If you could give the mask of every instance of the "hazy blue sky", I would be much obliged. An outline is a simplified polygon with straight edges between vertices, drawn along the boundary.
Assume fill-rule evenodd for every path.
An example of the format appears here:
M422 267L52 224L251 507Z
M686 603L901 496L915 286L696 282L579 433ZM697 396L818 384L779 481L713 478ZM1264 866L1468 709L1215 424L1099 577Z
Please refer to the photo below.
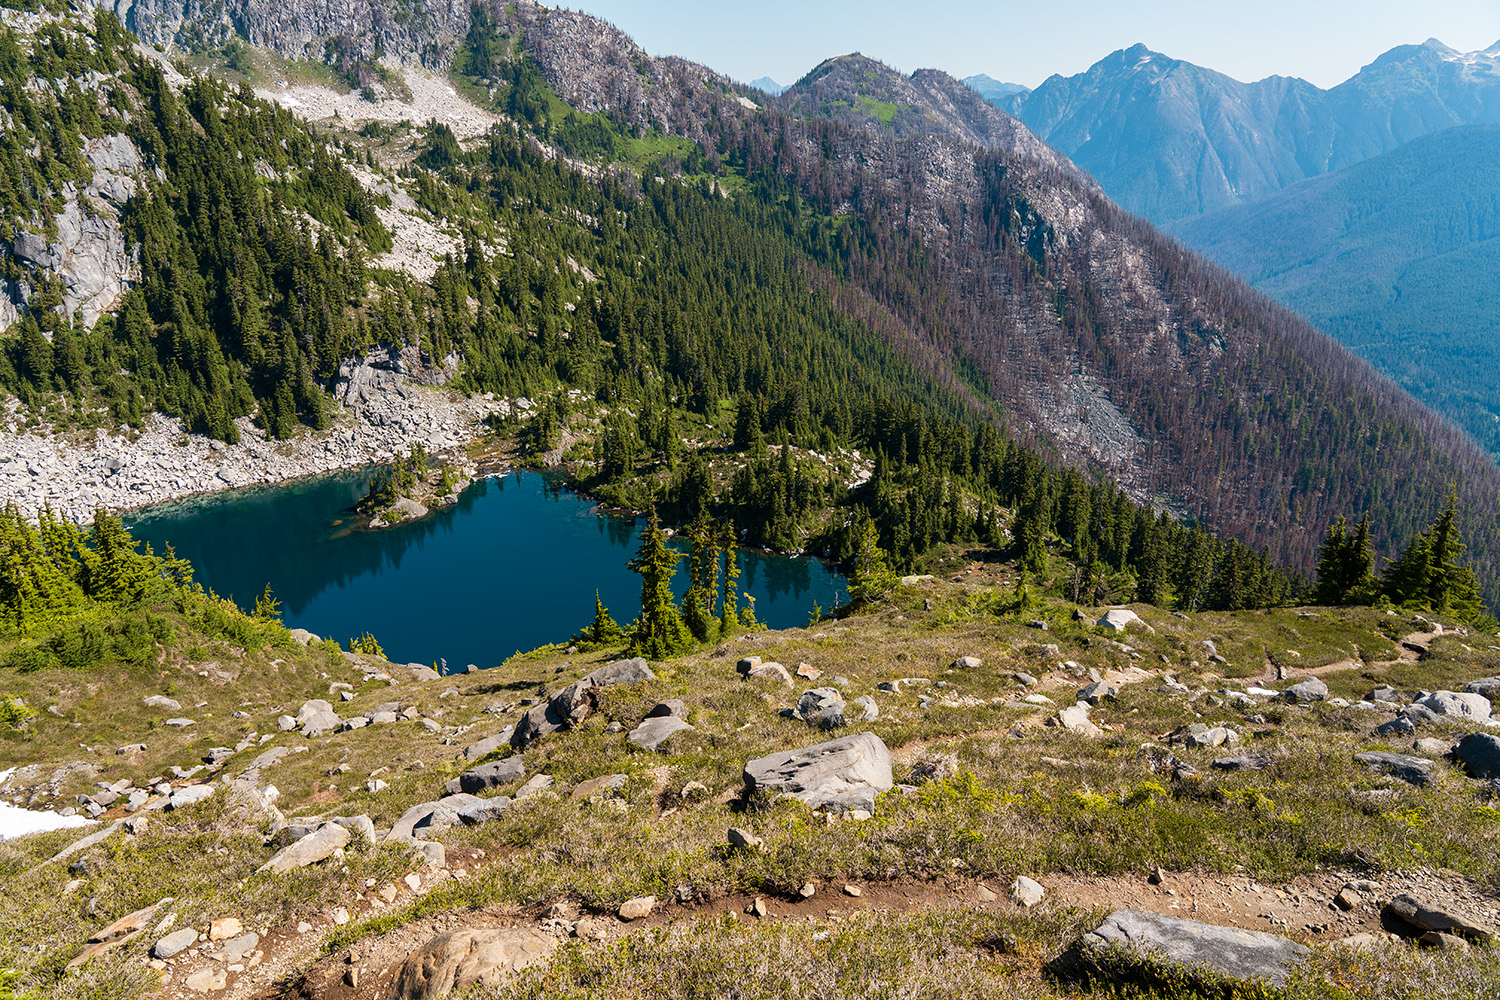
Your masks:
M925 67L940 68L960 77L978 73L1034 87L1052 73L1075 74L1111 51L1142 41L1155 50L1250 81L1274 74L1303 77L1324 88L1343 81L1388 48L1434 37L1463 52L1486 48L1500 39L1500 0L1258 0L1252 3L1222 4L1209 0L1162 0L1146 3L1115 0L1057 0L1025 3L964 0L800 0L769 0L733 5L672 0L568 0L564 2L614 22L653 54L683 55L746 83L765 74L787 86L828 56L859 50L906 72Z

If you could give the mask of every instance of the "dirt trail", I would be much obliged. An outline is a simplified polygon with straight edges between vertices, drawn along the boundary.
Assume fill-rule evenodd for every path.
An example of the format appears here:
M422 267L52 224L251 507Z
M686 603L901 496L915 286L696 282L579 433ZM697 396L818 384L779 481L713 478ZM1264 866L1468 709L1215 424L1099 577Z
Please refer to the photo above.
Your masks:
M1399 653L1397 659L1367 661L1350 658L1317 667L1305 668L1279 668L1267 659L1265 669L1255 682L1262 684L1311 677L1317 677L1346 670L1378 668L1417 663L1424 655L1435 638L1446 633L1439 625L1435 631L1418 631L1407 634L1398 641Z
M251 996L258 1000L290 996L310 1000L383 1000L404 958L435 935L463 929L522 928L587 940L608 941L682 921L729 915L741 920L804 921L846 920L860 913L899 913L940 908L1015 913L1007 883L971 879L942 882L821 881L812 897L726 893L711 899L661 903L649 917L626 923L609 914L582 914L569 902L437 914L356 943L314 963L303 976L267 985ZM1265 886L1246 874L1168 873L1158 886L1137 875L1096 878L1061 874L1038 879L1048 891L1041 907L1134 908L1226 926L1282 933L1308 943L1328 942L1360 933L1387 933L1379 911L1385 901L1402 891L1435 890L1493 915L1500 914L1500 896L1480 891L1469 880L1449 873L1394 875L1370 884L1353 909L1345 911L1332 901L1345 886L1362 878L1346 870L1306 874L1279 888ZM757 898L763 902L768 915L758 919L750 911ZM845 885L858 890L858 897L847 894Z

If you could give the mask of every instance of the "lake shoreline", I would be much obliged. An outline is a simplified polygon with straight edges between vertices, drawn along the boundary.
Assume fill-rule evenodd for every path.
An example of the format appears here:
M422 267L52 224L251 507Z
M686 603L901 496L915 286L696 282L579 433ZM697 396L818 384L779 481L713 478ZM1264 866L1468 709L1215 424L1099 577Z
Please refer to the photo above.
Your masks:
M199 583L246 606L270 584L289 626L340 639L372 631L388 654L403 662L496 665L516 652L568 639L592 618L596 589L619 622L631 620L639 610L641 578L627 567L640 542L641 519L611 515L596 500L574 491L564 470L508 469L476 481L454 504L386 530L366 531L349 511L365 491L365 476L358 471L315 477L296 487L222 493L153 511L128 526L139 540L162 552L167 544L193 565ZM754 595L756 616L772 628L803 627L813 606L832 607L848 587L837 567L813 556L792 557L743 549L739 551L741 607ZM687 587L687 575L679 569L672 589L679 599Z
M234 421L241 437L235 445L187 433L182 420L153 411L138 430L49 433L46 428L27 428L18 399L6 399L0 418L0 505L14 503L24 516L35 521L44 507L74 523L89 524L100 507L116 514L134 513L170 502L231 492L242 488L282 486L314 476L362 469L390 461L418 442L435 457L467 461L462 450L485 433L484 420L530 409L529 400L512 401L487 394L464 396L435 383L435 375L409 375L384 352L375 352L359 362L347 361L333 388L330 427L320 431L305 427L285 442L271 439L246 416Z

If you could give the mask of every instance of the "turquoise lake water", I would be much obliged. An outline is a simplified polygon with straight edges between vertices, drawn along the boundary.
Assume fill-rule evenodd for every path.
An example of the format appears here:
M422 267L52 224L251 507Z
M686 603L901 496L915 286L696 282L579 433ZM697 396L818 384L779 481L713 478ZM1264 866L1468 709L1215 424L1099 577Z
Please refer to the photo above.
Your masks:
M418 523L376 531L358 530L349 509L366 492L370 472L326 475L283 486L236 491L140 511L126 520L134 535L162 552L167 542L193 563L199 582L249 609L267 582L281 601L284 623L344 642L368 630L377 637L389 659L401 662L447 661L450 672L471 663L492 667L515 652L566 639L591 620L596 589L618 622L626 624L639 613L639 577L625 567L636 551L642 521L603 515L591 501L566 492L544 474L522 471L474 483L455 504ZM845 598L848 587L836 570L817 560L741 552L740 593L754 595L756 615L771 628L803 626L815 602L826 610ZM679 597L687 587L685 559L674 582Z

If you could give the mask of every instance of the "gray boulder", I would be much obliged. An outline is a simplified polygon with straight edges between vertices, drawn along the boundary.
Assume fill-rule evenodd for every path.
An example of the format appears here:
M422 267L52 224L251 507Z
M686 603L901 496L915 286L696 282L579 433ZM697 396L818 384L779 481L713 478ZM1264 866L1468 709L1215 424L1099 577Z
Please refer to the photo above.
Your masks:
M343 725L344 720L332 711L321 711L308 716L301 721L301 734L309 738L336 731Z
M430 666L418 663L410 663L406 665L414 681L427 681L440 679L441 675L434 669Z
M865 732L800 749L778 752L746 762L743 776L748 792L786 793L814 808L827 807L840 810L860 808L873 813L875 796L893 787L890 752L881 739L873 733Z
M260 867L259 871L279 874L297 868L304 867L325 860L347 845L351 839L349 830L337 823L327 823L278 852L270 860Z
M1443 717L1431 708L1421 704L1412 704L1401 710L1400 717L1406 719L1415 729L1423 726L1439 724L1444 721Z
M151 952L153 957L159 959L167 959L173 957L197 942L198 933L194 928L185 927L166 935L155 943Z
M694 727L687 723L685 719L675 716L655 716L647 718L637 727L628 734L627 740L646 751L660 751L663 743L676 733L685 730L692 730Z
M1500 699L1500 677L1488 677L1469 682L1466 686L1465 691L1483 696L1491 702L1493 711L1493 703Z
M859 721L872 721L879 717L879 707L874 698L868 695L863 695L855 698L851 704L862 709Z
M1088 706L1082 702L1065 708L1047 720L1046 724L1060 727L1067 731L1090 736L1102 735L1103 731L1089 719Z
M523 759L520 755L516 755L470 769L447 783L445 790L448 795L463 793L474 794L522 779L526 773Z
M1099 926L1081 937L1076 954L1087 964L1095 964L1101 956L1118 948L1144 964L1172 963L1238 983L1283 986L1294 968L1311 950L1280 935L1219 926L1136 910L1122 909L1110 913Z
M1435 776L1435 765L1430 759L1380 751L1357 753L1354 758L1358 762L1364 764L1379 772L1385 773L1413 785L1422 786L1431 783Z
M159 708L171 711L179 711L181 707L180 703L173 699L160 695L151 695L143 698L144 705L148 707Z
M1315 677L1295 683L1281 692L1281 698L1287 702L1298 703L1306 703L1325 700L1328 696L1329 690L1326 684L1321 680Z
M638 657L613 662L599 668L587 675L584 679L599 687L627 684L632 685L652 680L656 677L647 664L646 659Z
M390 993L392 1000L437 1000L456 990L463 990L478 985L496 985L512 974L546 959L557 947L558 937L529 929L467 929L438 935L407 957L396 974Z
M511 804L512 800L505 795L483 799L465 806L458 814L459 821L466 825L478 825L495 820L501 816Z
M459 793L431 802L422 803L408 809L396 822L384 840L388 842L408 842L420 835L443 832L457 822L460 812L470 805L485 801L471 794Z
M1239 736L1234 731L1222 726L1209 726L1203 723L1194 723L1176 730L1168 736L1168 743L1179 743L1196 748L1210 748L1239 742Z
M1134 612L1128 609L1121 608L1108 610L1096 623L1097 626L1106 628L1123 633L1131 625L1145 626L1145 622Z
M213 786L204 784L190 785L173 791L169 796L165 808L169 810L174 810L203 801L211 797L214 791Z
M1386 906L1385 913L1418 930L1451 933L1485 942L1500 936L1495 926L1478 915L1458 906L1446 903L1431 896L1407 893L1396 896Z
M464 749L463 758L470 761L481 759L495 752L508 744L512 731L512 727L508 727L500 733L472 744Z
M806 723L828 729L840 727L845 724L845 711L847 706L838 690L830 687L810 689L800 697L793 714Z
M322 699L310 699L303 703L295 717L298 724L303 724L310 718L317 714L332 711L331 703Z
M1403 714L1381 724L1375 728L1376 735L1385 736L1402 736L1409 735L1414 732L1416 727L1410 718Z
M778 682L790 687L794 684L791 675L782 664L775 662L767 662L763 663L756 663L743 673L747 680L757 680Z
M1437 691L1419 700L1416 704L1426 708L1441 716L1456 717L1478 721L1485 721L1491 718L1492 705L1489 700L1481 694L1465 692Z
M592 714L597 704L596 685L588 676L561 690L546 702L531 708L522 716L510 738L511 746L520 749L542 737L583 721Z
M1100 681L1088 685L1080 689L1076 695L1076 701L1085 702L1094 707L1104 698L1115 698L1118 694L1118 689L1113 685Z
M1477 779L1500 779L1500 736L1488 733L1473 733L1463 737L1452 747L1447 756L1462 767L1467 774Z

